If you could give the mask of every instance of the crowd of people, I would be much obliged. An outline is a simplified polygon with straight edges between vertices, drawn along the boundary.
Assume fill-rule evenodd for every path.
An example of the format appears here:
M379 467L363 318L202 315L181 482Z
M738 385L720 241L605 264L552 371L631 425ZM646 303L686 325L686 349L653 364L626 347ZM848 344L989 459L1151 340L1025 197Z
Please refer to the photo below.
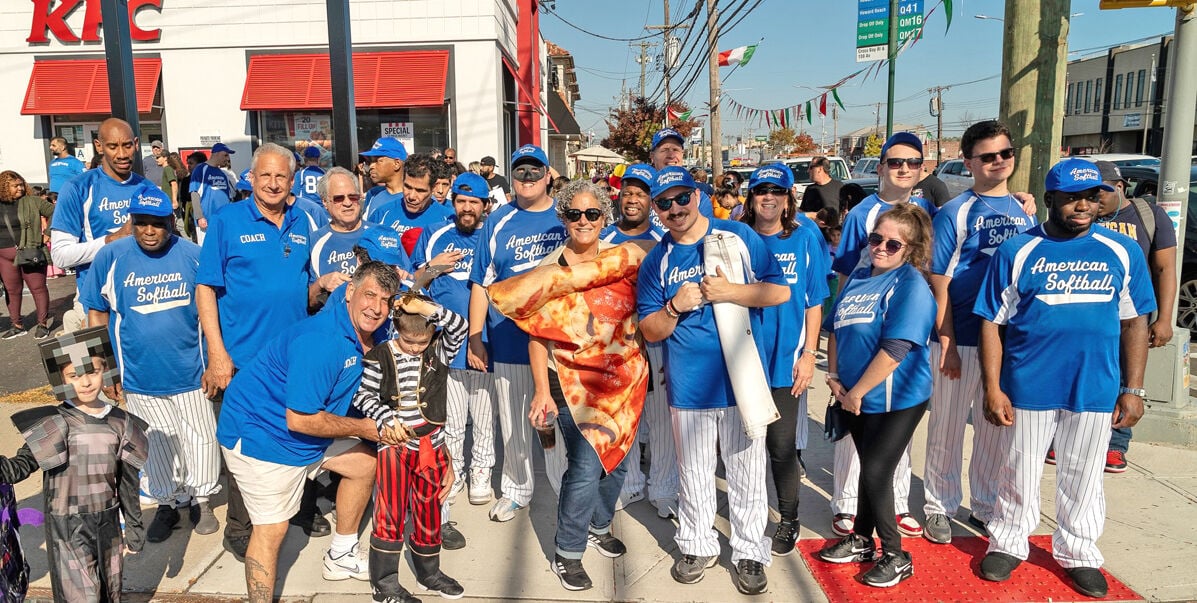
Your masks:
M29 202L19 175L0 174L0 209L7 221L49 217L49 261L75 271L79 292L61 335L51 340L39 300L38 336L49 379L62 403L16 421L28 444L0 464L3 485L43 469L48 512L62 520L46 539L81 525L87 534L51 556L51 581L60 600L118 600L121 536L105 513L124 510L124 546L167 541L184 516L199 535L221 529L210 502L228 476L224 546L243 563L250 601L271 601L287 526L330 539L322 561L325 580L369 580L376 602L418 602L399 579L407 545L417 586L446 598L462 597L463 586L440 569L440 552L468 546L450 514L462 490L496 522L508 522L528 508L534 495L533 459L540 449L558 509L551 569L568 591L593 587L582 561L588 547L611 559L628 550L610 528L617 510L647 497L661 519L677 519L675 581L696 584L720 556L715 476L721 460L726 478L734 586L745 595L766 593L771 558L793 554L800 531L799 496L809 435L807 398L826 333L827 434L835 443L832 542L816 554L824 563L869 563L857 578L874 587L893 587L914 574L902 535L948 544L962 499L964 423L974 425L968 522L990 538L980 577L1005 581L1029 553L1028 538L1037 526L1044 459L1058 464L1054 556L1085 596L1106 594L1097 542L1104 522L1103 471L1118 469L1111 429L1130 429L1143 413L1145 351L1170 339L1169 237L1166 216L1147 229L1138 200L1127 200L1117 167L1071 158L1054 165L1046 180L1047 222L1037 222L1035 199L1006 187L1016 159L1008 128L992 120L970 126L960 145L975 186L939 207L914 192L922 180L923 148L917 135L897 132L882 145L877 193L834 184L825 161L811 161L815 185L799 196L789 167L767 163L743 182L730 172L711 188L704 173L682 167L685 138L668 127L653 135L648 163L628 165L612 178L563 180L538 146L521 146L499 176L493 156L466 170L454 150L411 154L397 138L378 139L354 169L320 167L320 149L261 144L243 175L228 172L230 148L220 143L182 164L154 140L157 173L133 171L139 139L126 122L103 121L95 143L100 166L51 183L51 200ZM909 509L911 435L929 411L923 524ZM47 233L22 226L0 250L0 264ZM335 528L317 508L317 475L336 476L324 494L336 504ZM138 470L158 508L144 527L136 503ZM369 551L360 551L358 525L374 500ZM769 473L781 521L769 527ZM80 578L79 556L108 559Z

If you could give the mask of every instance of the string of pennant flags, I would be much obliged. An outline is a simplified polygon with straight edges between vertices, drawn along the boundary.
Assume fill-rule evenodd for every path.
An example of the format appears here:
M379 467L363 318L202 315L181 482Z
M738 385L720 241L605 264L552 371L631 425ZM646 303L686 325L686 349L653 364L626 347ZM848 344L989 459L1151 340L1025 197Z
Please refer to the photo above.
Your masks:
M812 124L816 110L820 116L826 116L828 105L828 95L842 111L845 107L838 90L843 85L857 78L866 81L878 75L889 62L888 58L874 62L870 65L845 76L835 83L820 87L823 92L806 100L787 107L772 109L761 109L742 104L727 94L723 93L723 101L736 118L750 121L756 120L757 124L770 128L787 128L805 119L808 124ZM918 30L906 38L899 47L895 56L901 54L921 39L928 20L939 8L943 7L946 19L946 29L950 28L952 17L952 0L940 0L925 16ZM720 65L735 64L739 67L747 65L756 49L756 44L720 53ZM733 59L724 62L725 55Z

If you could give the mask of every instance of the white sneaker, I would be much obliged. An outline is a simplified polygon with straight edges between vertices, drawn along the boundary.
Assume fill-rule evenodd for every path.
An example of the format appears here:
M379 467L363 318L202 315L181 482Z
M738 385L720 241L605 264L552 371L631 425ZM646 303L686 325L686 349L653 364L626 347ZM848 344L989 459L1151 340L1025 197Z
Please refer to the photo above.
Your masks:
M449 505L453 505L457 497L465 487L465 481L461 479L455 479L451 487L446 500Z
M471 468L469 472L469 488L468 497L470 505L481 505L489 503L493 499L493 494L491 488L491 470L486 468Z
M340 581L352 578L361 581L369 581L370 577L367 558L359 554L359 545L355 544L349 551L337 557L333 557L331 549L324 555L322 576L326 581Z
M619 511L623 509L627 506L644 499L645 495L643 490L632 492L625 492L621 493L616 503L615 510Z
M512 520L516 512L524 507L515 503L508 498L502 497L494 504L489 512L489 517L492 521L501 522L506 522Z
M657 509L657 513L660 518L665 519L678 516L678 503L676 498L664 498L651 501L651 504Z

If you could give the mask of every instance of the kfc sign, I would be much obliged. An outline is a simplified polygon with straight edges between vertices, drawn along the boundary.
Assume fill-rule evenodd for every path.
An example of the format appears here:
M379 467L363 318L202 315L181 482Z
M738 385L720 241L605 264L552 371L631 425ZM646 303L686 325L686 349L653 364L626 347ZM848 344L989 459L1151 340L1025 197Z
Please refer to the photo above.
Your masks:
M48 34L63 43L92 42L101 42L99 32L102 20L101 13L101 0L32 0L34 7L31 30L27 42L34 44L46 44L50 42ZM139 42L155 42L161 38L161 29L142 30L136 23L136 15L141 9L150 8L161 12L163 0L128 0L131 40ZM81 36L76 34L66 22L69 17L81 5L86 6Z

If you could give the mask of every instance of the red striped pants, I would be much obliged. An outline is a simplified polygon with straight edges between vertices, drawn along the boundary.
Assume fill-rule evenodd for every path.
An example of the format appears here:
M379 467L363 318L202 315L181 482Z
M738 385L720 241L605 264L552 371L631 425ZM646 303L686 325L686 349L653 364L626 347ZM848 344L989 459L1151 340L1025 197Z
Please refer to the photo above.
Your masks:
M374 528L372 540L399 544L403 542L406 514L410 510L414 524L411 540L412 549L427 554L438 551L441 544L441 505L438 499L441 488L441 481L448 466L449 461L441 446L434 449L435 463L423 471L419 470L419 451L402 446L388 446L378 450L375 493Z

